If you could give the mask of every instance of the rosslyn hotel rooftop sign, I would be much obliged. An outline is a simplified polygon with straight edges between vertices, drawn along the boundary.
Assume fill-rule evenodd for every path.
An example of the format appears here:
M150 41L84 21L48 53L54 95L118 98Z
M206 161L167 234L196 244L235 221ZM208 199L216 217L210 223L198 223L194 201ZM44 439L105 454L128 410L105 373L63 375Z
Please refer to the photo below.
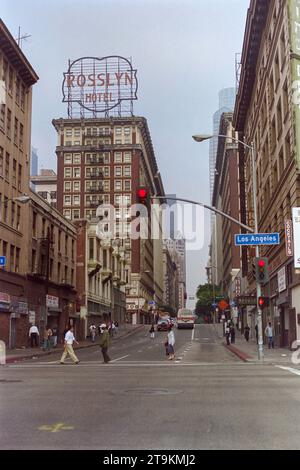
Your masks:
M123 115L133 114L133 100L137 100L137 91L138 85L136 76L137 70L133 68L130 60L120 56L108 56L103 58L91 57L82 57L73 61L69 61L69 66L67 72L65 72L62 86L63 102L68 102L68 115L70 118L75 117L96 117L103 114L108 115L112 114Z

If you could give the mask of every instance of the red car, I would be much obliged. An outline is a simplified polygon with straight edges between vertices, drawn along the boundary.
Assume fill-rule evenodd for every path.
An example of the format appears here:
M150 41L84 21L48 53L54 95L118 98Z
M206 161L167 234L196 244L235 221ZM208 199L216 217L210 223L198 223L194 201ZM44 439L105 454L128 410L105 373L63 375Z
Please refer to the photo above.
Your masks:
M170 323L169 322L167 319L160 319L159 321L158 319L157 327L157 331L167 331Z

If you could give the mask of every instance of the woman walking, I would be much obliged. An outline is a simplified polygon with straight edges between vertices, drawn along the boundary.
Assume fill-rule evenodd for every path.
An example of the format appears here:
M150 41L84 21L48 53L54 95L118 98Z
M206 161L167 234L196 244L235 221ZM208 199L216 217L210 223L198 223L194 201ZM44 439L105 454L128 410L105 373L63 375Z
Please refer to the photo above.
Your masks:
M153 322L149 331L151 339L154 339L155 337L155 330Z
M250 328L247 324L244 330L244 336L247 342L249 341L249 338Z
M175 342L175 337L174 332L172 328L172 325L169 325L168 332L168 344L169 358L167 359L171 360L175 358L174 346Z

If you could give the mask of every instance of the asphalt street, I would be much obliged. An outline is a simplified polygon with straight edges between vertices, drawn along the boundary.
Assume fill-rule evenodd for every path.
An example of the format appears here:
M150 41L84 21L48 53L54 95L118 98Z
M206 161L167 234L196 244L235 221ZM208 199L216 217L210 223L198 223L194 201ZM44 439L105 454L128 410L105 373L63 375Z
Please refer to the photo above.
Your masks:
M213 325L197 325L195 330L175 330L176 341L175 345L176 361L168 361L165 355L164 344L166 333L157 332L154 341L149 337L149 325L127 337L114 340L109 351L112 360L110 364L103 364L99 346L77 351L81 363L77 366L70 362L60 366L58 353L41 360L32 360L0 367L0 422L0 449L201 449L299 449L298 424L300 417L300 370L295 366L290 370L271 365L261 365L241 362L225 348Z

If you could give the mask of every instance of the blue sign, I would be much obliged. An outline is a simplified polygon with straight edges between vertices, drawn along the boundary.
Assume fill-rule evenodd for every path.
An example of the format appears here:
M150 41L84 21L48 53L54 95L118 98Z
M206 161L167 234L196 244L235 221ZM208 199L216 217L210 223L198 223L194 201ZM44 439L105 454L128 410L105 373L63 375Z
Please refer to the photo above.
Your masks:
M6 264L6 256L0 256L0 266L5 266Z
M211 306L214 310L217 306L217 303L212 303Z
M256 234L235 234L235 245L238 246L245 246L266 245L277 245L281 242L280 241L279 233L260 233Z

